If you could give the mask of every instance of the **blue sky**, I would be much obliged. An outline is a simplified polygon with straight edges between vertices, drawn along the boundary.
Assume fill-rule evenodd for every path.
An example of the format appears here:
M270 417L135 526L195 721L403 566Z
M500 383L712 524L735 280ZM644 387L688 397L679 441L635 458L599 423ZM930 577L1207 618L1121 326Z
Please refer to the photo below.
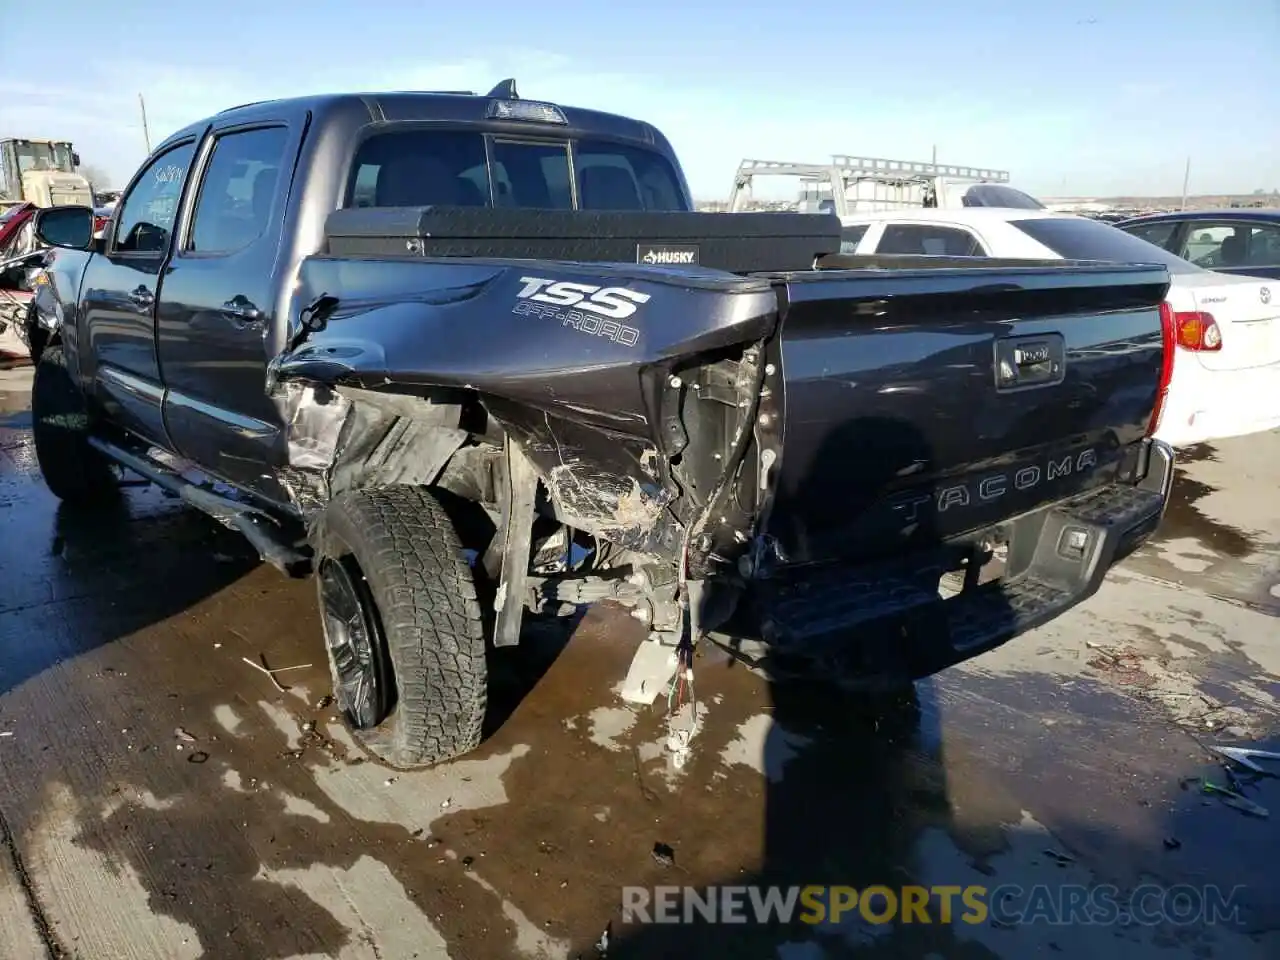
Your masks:
M621 112L654 122L673 140L699 199L724 198L742 157L822 163L834 152L925 161L936 144L939 161L1008 169L1014 184L1041 196L1178 193L1189 154L1192 193L1280 188L1280 0L1089 0L1041 3L994 0L797 4L744 0L652 0L615 6L587 0L488 0L472 3L395 0L177 3L59 0L6 4L0 47L0 134L72 139L83 158L121 186L145 155L136 94L145 94L153 143L190 121L237 103L308 92L393 89L486 89L503 77L516 75L522 95ZM37 40L57 36L56 51Z

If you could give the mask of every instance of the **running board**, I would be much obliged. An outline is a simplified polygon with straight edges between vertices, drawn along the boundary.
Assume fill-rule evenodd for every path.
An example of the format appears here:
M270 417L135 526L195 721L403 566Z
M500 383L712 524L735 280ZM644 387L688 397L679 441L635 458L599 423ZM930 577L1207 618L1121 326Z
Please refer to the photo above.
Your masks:
M169 492L223 524L240 532L251 544L263 560L289 576L303 576L310 570L311 556L291 543L286 531L265 511L217 493L188 479L172 468L98 437L89 437L88 444L109 459Z

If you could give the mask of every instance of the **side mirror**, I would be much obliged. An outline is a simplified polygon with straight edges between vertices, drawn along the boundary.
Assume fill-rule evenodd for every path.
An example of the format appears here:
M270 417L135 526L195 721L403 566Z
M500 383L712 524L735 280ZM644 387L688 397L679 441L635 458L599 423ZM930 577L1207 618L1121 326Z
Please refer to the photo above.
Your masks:
M73 152L72 155L73 166L77 167L81 167L81 156L77 153Z
M38 211L35 218L35 230L37 238L44 243L56 247L79 250L90 250L94 240L95 217L92 207L73 205L66 205L45 208Z

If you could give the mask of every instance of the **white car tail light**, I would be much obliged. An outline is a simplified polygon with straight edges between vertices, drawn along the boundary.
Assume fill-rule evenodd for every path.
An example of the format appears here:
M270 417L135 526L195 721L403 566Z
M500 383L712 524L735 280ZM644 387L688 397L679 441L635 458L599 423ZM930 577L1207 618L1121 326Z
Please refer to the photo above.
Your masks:
M1201 311L1173 312L1173 319L1177 345L1184 349L1195 352L1208 352L1219 351L1222 347L1222 333L1212 314Z

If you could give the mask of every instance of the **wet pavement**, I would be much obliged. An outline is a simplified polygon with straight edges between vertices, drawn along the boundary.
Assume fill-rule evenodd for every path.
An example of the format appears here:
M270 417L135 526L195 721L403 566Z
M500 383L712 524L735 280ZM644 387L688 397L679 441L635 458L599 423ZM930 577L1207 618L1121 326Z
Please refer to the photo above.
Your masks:
M1189 450L1161 538L1115 572L1099 596L1045 628L919 685L912 699L875 708L816 686L775 685L709 650L696 673L700 724L681 768L665 747L664 706L630 708L614 695L640 636L635 622L610 609L592 610L564 646L563 631L541 627L496 663L494 732L473 756L426 771L395 773L364 757L332 717L311 583L288 580L256 561L239 537L148 487L129 490L122 510L87 518L61 508L38 480L25 406L28 371L0 371L0 841L0 958L546 958L607 957L878 957L1016 958L1122 948L1129 958L1280 957L1280 883L1270 861L1280 836L1275 823L1203 794L1198 777L1228 784L1205 745L1242 742L1280 750L1280 500L1280 434ZM1019 895L1129 890L1218 892L1237 913L1221 921L1062 922L997 915L954 923L872 922L855 907L834 924L623 924L621 888L744 884L1009 888ZM1280 788L1270 780L1242 788L1253 802L1280 812ZM249 662L278 667L283 692Z

